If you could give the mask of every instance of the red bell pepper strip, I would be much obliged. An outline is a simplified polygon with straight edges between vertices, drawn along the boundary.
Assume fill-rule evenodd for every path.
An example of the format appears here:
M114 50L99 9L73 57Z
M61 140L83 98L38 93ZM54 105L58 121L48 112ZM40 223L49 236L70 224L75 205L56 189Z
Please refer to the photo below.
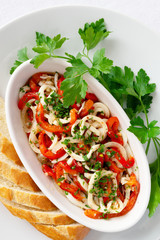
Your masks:
M60 89L61 85L61 84L65 79L63 76L62 77L58 79L57 84L58 90L58 94L61 96L63 96L63 90Z
M109 131L114 131L114 132L118 130L119 125L119 121L117 117L110 117L107 122L108 130Z
M59 133L68 132L70 131L72 126L76 120L77 118L76 111L75 109L71 109L70 112L71 120L69 124L65 127L58 126L54 125L50 125L49 123L45 121L44 116L44 111L43 107L41 103L40 102L37 106L36 115L36 120L41 127L45 130L49 132Z
M109 162L110 163L109 168L110 170L116 173L119 173L124 171L126 169L117 167L116 163L113 161L111 159L108 155L107 153L105 155L105 162ZM105 152L109 152L109 153L113 152L109 149Z
M75 102L71 107L76 109L78 111L79 110L81 106L78 106Z
M76 108L75 110L74 108L70 110L70 118L71 116L70 124L68 126L70 127L76 122L77 118L77 113Z
M80 115L81 119L82 118L88 114L90 109L91 109L94 103L93 101L89 99L89 100L86 101L84 106L79 115Z
M84 173L84 169L82 165L79 163L79 164L75 161L77 160L73 160L72 164L70 165L68 165L66 161L63 161L59 162L60 166L68 173L72 175L75 175L79 173Z
M77 172L83 174L85 172L84 169L84 168L80 162L78 162L74 159L72 162L72 165L71 163L72 169L74 166L76 171L77 169Z
M82 197L80 194L80 192L81 192L79 188L78 187L73 185L74 184L70 184L66 182L63 182L59 185L61 189L68 192L75 198L80 201L85 197Z
M58 179L62 178L62 177L64 174L64 169L66 172L66 168L65 170L64 167L63 163L67 161L62 161L60 162L56 164L55 163L54 169L56 176L56 181L60 188L65 191L69 192L74 198L80 201L84 198L80 195L81 192L79 187L75 186L72 184L67 183L65 180L61 182L62 181L58 181Z
M120 198L121 201L124 202L125 198L121 192L118 186L117 193L117 197Z
M134 187L134 191L139 192L140 188L140 185L136 178L136 176L133 172L132 174L131 172L130 179L126 184L132 187Z
M39 72L35 74L30 78L29 83L29 85L32 91L37 92L38 92L40 87L38 85L39 81L43 79L39 78L44 74L47 74L47 72Z
M134 165L135 161L133 157L131 157L127 160L125 160L120 152L117 148L112 148L111 150L115 152L114 155L115 158L121 163L124 168L130 168Z
M43 131L41 132L40 133L38 139L39 143L39 147L42 154L47 158L51 160L53 160L57 159L61 157L66 153L64 149L63 148L59 149L56 153L54 153L50 150L47 149L45 141L45 132Z
M45 145L48 149L51 145L52 143L52 141L48 135L46 134L45 133L44 138Z
M119 121L117 117L110 117L107 122L108 131L107 135L111 138L111 141L117 142L121 144L122 146L123 144L123 139L121 135L118 131Z
M55 181L56 177L56 174L54 170L46 164L43 164L42 167L43 172L49 176L51 176Z
M93 101L93 102L97 102L98 100L97 96L95 94L86 92L86 94L85 98L89 100L89 99Z
M37 93L35 92L28 92L24 94L22 98L18 101L18 107L21 111L22 110L28 101L32 99L39 100L39 97Z

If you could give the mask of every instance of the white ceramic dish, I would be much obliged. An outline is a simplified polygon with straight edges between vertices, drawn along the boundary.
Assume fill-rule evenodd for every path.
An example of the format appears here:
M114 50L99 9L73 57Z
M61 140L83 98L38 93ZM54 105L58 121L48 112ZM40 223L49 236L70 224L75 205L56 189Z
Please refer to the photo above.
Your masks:
M61 54L67 51L72 54L76 54L81 49L82 45L80 38L77 33L78 27L83 27L84 23L94 21L104 16L104 18L108 28L112 33L107 40L103 41L98 47L105 47L107 57L113 59L115 64L123 67L125 65L130 66L135 73L141 68L144 68L150 77L152 82L157 83L157 92L154 97L150 115L150 120L157 119L160 123L160 111L157 111L157 106L160 105L160 89L159 76L160 50L159 44L160 42L160 35L137 21L126 16L103 8L82 6L65 6L61 7L54 7L37 11L16 19L0 29L0 44L1 48L0 55L0 71L1 75L0 82L0 96L4 98L7 85L10 77L9 70L11 66L12 66L17 54L17 50L25 46L33 47L35 40L35 31L39 31L50 36L60 33L64 36L71 38L66 42L60 53ZM148 209L145 213L141 220L133 227L125 231L118 233L102 233L92 230L84 240L104 240L108 239L113 240L160 240L160 205L152 218L148 218ZM48 238L37 231L26 222L13 216L0 203L0 212L1 210L0 220L1 238L8 240L14 237L17 240L39 239L43 240L47 240ZM156 158L154 147L151 146L148 159L150 163L152 161Z
M92 229L104 232L115 232L125 230L136 224L143 215L147 207L150 194L150 174L147 159L141 144L135 136L131 133L127 131L128 140L139 168L140 193L139 194L135 205L131 211L124 216L107 220L94 220L89 218L84 215L83 210L74 205L57 190L53 180L48 177L46 177L42 171L40 162L37 159L35 154L30 147L25 132L24 132L21 120L20 112L17 105L19 90L34 73L39 72L54 72L56 71L62 74L65 72L65 67L70 66L66 61L59 59L49 59L40 66L37 71L30 62L29 60L18 67L11 77L6 92L6 116L10 135L16 150L25 167L38 186L51 201L60 209L75 220ZM111 112L111 116L117 116L120 122L121 128L125 130L129 127L129 119L119 104L112 96L98 81L88 74L83 78L86 80L91 91L96 94L100 101L107 104Z

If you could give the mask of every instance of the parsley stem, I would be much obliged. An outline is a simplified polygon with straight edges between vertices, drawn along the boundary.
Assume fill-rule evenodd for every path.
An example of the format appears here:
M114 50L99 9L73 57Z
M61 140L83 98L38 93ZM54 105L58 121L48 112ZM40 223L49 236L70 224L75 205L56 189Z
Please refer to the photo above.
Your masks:
M149 127L149 123L148 116L146 110L146 108L145 108L142 100L141 97L139 99L141 103L145 116L146 117L147 127Z
M83 56L87 58L89 60L92 65L93 63L88 54L89 51L87 51L87 55L84 51L84 48L83 51Z
M151 139L152 138L149 138L145 152L147 156L149 148L150 147Z
M53 58L59 58L63 59L70 60L70 58L62 56L52 55Z
M159 152L156 142L155 138L152 138L156 151L158 159L158 173L159 171L159 158L160 160L159 156Z

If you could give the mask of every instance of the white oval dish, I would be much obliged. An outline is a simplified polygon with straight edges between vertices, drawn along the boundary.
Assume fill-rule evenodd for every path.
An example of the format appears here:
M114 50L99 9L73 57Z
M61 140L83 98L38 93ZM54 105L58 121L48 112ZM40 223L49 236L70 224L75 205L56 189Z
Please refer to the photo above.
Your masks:
M78 222L92 229L104 232L116 232L128 229L138 222L143 215L147 207L150 194L150 174L147 159L143 147L137 138L131 133L127 131L128 141L134 154L134 156L137 162L139 170L140 191L135 205L129 213L121 217L115 218L108 220L94 220L85 216L82 209L74 205L64 196L57 190L53 180L45 176L41 168L41 164L37 159L35 154L30 147L25 133L23 130L20 113L17 105L19 89L21 88L34 73L43 71L48 72L54 72L56 71L62 74L64 73L66 67L70 66L67 62L61 59L49 59L42 64L38 69L35 69L32 64L28 61L19 66L12 75L8 84L6 94L6 114L7 122L12 141L19 156L28 172L41 190L56 206L69 216ZM124 111L119 104L107 90L96 80L90 75L86 74L84 78L87 82L92 92L94 92L101 102L106 103L110 110L112 116L117 116L120 122L120 127L125 130L129 127L129 119Z

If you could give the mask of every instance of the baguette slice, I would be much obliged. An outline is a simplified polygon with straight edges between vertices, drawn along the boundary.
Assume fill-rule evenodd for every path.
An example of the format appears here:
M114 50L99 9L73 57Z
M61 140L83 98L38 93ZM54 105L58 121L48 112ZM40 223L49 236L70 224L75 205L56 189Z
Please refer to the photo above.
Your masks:
M84 227L84 226L77 223L72 224L68 225L55 226L53 225L35 224L31 223L36 229L54 240L80 240L84 239L84 237L88 234L89 230L88 228Z
M51 203L49 199L40 191L41 192L32 192L24 189L20 187L1 177L0 178L0 196L10 201L30 207L49 211L58 209L57 208L57 207Z
M5 199L1 197L0 196L0 200L13 215L26 220L29 222L35 223L59 225L64 225L74 223L72 222L76 222L59 210L51 211L43 211L21 205Z
M0 131L2 134L3 135L7 137L7 139L11 140L10 137L7 126L5 112L5 106L3 98L0 97Z
M0 138L1 136L0 146L0 150L5 156L11 160L16 164L20 166L24 166L23 165L17 154L13 145L12 142L10 142L5 136L4 138L1 134Z
M4 155L0 152L0 175L4 178L5 178L10 181L16 184L25 189L36 192L40 190L39 189L35 183L27 172L25 168L18 165L11 161Z

